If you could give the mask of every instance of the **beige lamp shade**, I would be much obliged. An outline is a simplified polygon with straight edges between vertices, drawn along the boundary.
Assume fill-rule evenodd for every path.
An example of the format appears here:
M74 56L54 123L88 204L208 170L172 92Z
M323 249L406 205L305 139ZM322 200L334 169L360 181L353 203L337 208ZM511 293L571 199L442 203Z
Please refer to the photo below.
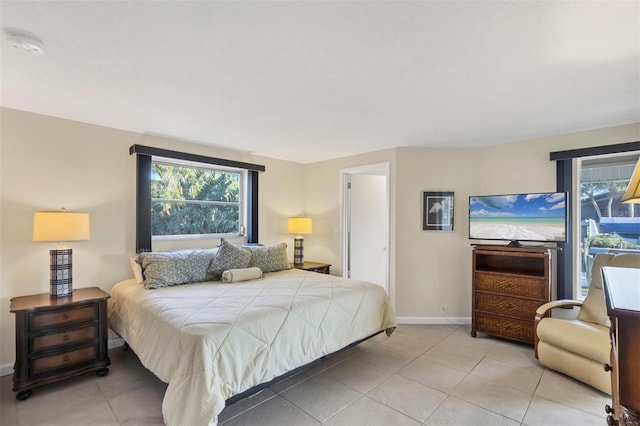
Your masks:
M640 158L636 165L630 181L628 186L622 198L622 202L628 203L639 204L640 202Z
M57 211L42 211L34 213L33 242L50 242L54 241L58 242L81 241L90 239L89 213L84 213Z
M307 217L290 217L288 220L288 234L295 234L299 235L304 234L312 234L312 219Z

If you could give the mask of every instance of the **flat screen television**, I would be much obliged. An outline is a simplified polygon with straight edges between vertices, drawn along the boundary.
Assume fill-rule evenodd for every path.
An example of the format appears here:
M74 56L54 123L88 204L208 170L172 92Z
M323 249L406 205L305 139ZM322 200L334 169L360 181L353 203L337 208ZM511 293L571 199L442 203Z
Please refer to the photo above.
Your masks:
M566 242L567 220L567 193L560 192L552 193L539 193L481 196L469 196L469 238L480 240L494 240L509 241L511 246L520 246L519 241L538 242Z

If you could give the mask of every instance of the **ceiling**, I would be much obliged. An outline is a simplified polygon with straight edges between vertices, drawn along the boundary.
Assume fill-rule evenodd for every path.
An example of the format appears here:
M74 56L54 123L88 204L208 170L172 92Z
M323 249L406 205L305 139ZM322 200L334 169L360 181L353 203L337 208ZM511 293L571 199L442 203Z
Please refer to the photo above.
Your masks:
M1 106L127 130L252 152L261 155L306 163L399 146L462 147L490 145L617 125L640 122L640 2L636 1L289 1L285 2L187 1L0 1L1 27L22 29L44 41L44 55L35 55L13 48L3 39L0 60Z

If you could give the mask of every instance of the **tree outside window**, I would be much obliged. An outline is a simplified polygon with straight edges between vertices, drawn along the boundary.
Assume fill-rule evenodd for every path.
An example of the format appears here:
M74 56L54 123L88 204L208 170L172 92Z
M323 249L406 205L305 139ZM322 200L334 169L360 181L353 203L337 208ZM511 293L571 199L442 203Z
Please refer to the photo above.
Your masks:
M242 173L237 171L154 162L152 164L151 189L151 228L153 236L165 236L207 234L238 234L242 228Z

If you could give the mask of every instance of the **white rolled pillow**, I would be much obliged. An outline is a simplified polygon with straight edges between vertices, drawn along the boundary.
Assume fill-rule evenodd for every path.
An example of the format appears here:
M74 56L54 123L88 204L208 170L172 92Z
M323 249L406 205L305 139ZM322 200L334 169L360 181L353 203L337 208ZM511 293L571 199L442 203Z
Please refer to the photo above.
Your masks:
M225 270L222 274L222 281L226 283L240 282L245 281L261 278L263 277L263 273L261 269L257 267L251 267L249 268L233 269Z

